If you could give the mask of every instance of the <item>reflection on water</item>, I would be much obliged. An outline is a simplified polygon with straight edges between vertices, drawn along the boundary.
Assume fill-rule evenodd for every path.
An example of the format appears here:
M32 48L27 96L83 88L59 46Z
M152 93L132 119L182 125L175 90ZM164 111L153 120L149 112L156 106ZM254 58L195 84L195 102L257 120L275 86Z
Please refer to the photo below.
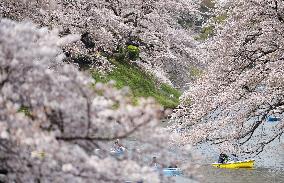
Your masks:
M256 160L255 169L222 169L216 168L210 165L212 163L217 161L220 152L215 150L212 146L205 145L199 149L195 150L205 159L199 164L203 164L202 165L199 172L203 175L203 179L199 182L204 183L284 183L284 136L283 136L266 146L265 150L262 153L255 157L252 158ZM192 183L192 180L181 177L176 177L176 183ZM165 123L162 126L164 127L168 125Z
M202 173L204 177L201 181L203 183L284 183L284 172L282 171L274 171L270 169L257 168L255 169L222 169L216 168L209 166L203 166L201 169L201 173ZM188 179L181 177L177 177L175 178L177 183L192 183L192 181Z
M216 161L218 157L218 153L213 157L207 156L202 153L204 159L200 160L202 161L197 164L202 164L199 173L204 176L200 181L200 183L284 183L284 153L283 148L279 148L277 153L271 150L261 155L262 158L256 158L255 169L224 169L216 168L210 165L211 163ZM185 177L174 177L177 183L195 183L197 182ZM132 148L136 146L137 148L137 140L129 138L125 142L126 146ZM208 149L205 150L209 153Z
M284 172L278 171L273 171L270 169L259 168L253 169L220 169L208 166L202 168L202 172L205 177L204 178L204 182L213 183L277 183L284 182Z
M255 157L256 161L255 165L255 169L224 169L216 168L210 165L213 162L217 160L218 156L211 157L207 154L201 153L206 158L202 160L201 164L204 164L200 168L200 172L203 176L203 179L199 182L204 183L284 183L284 151L282 147L283 142L279 148L273 149L269 149L261 154L257 157ZM176 179L178 183L192 183L192 181L185 178L177 177ZM198 151L204 151L204 149Z
M205 146L197 150L198 154L199 154L204 158L200 164L202 164L199 171L203 176L200 182L203 183L284 183L284 135L278 142L273 143L266 147L266 150L258 156L253 158L256 160L255 169L224 169L216 168L210 165L213 162L217 161L220 152L214 150L208 146ZM189 178L183 177L174 177L177 183L197 183ZM126 140L127 147L128 146L134 147L137 146L135 138L130 138ZM161 123L161 127L166 127L168 123Z
M218 156L214 157L208 157L202 160L201 164L204 164L200 168L199 173L204 176L200 181L200 183L284 183L284 153L282 148L278 154L274 153L274 158L268 158L268 156L262 158L256 161L256 169L225 169L215 168L209 164L217 160ZM197 182L185 177L174 177L177 183L195 183ZM137 142L133 139L129 139L125 142L128 147L135 147ZM266 161L270 161L270 168L264 168L267 163L263 163ZM277 161L277 166L273 163Z

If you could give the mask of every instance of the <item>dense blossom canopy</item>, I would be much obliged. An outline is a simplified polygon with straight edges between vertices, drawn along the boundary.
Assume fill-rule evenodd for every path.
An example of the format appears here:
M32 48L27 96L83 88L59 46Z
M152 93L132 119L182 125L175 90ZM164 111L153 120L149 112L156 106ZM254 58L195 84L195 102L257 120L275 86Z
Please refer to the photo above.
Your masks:
M284 128L283 111L284 113L284 53L283 49L284 37L284 6L283 1L277 0L241 0L239 1L224 1L228 4L220 4L221 9L217 9L218 13L226 12L228 16L226 22L222 25L217 25L216 35L201 45L201 58L208 66L206 71L201 78L196 81L188 91L184 93L180 107L176 111L174 118L179 120L179 124L187 127L189 132L184 136L184 143L189 141L195 143L208 141L214 144L222 144L227 146L223 150L234 152L240 152L255 155L260 153L266 145L278 138L283 134ZM270 117L278 117L279 121L272 123L267 122Z
M143 180L150 183L171 181L154 172L149 166L152 157L158 155L166 166L177 160L185 175L195 174L195 167L191 164L189 144L209 143L220 146L223 151L243 153L249 156L256 156L264 150L265 146L283 137L284 126L284 3L280 0L229 0L212 2L212 17L206 16L210 30L208 35L201 37L206 39L197 43L189 24L199 13L196 0L18 0L1 0L0 6L0 173L4 172L8 182L119 182ZM141 68L154 74L160 82L184 86L190 79L190 69L202 64L205 68L198 79L192 82L181 98L181 103L171 116L176 123L172 126L175 132L170 135L167 130L160 127L160 119L167 113L151 99L139 99L135 104L129 96L128 89L116 90L113 81L107 84L95 83L87 73L79 69L75 58L89 56L94 68L103 72L110 72L114 67L109 60L133 62ZM117 139L127 140L135 138L134 145L128 148L124 156L116 157L110 153L111 143ZM126 54L127 51L132 53L133 59Z
M86 54L93 57L98 62L105 57L118 55L126 45L131 45L138 46L141 51L137 63L142 68L152 73L162 82L173 83L179 86L183 86L185 82L189 81L190 77L188 73L190 62L194 63L194 54L193 50L195 42L190 29L183 27L179 22L186 17L194 17L197 13L197 6L199 1L187 0L87 0L54 0L50 1L44 0L28 0L24 1L12 0L5 0L0 2L0 16L17 20L22 20L29 19L43 26L62 28L61 34L68 34L73 33L82 35L81 40L67 49L68 54L75 55L82 55ZM109 63L104 66L109 68ZM103 55L100 57L96 56L99 54Z
M1 172L6 170L8 182L123 182L127 180L137 181L142 179L147 182L160 182L160 176L148 167L151 156L158 153L162 157L167 157L163 162L168 165L174 159L174 155L168 150L169 145L166 132L156 127L163 111L152 99L142 99L135 106L127 96L127 89L119 90L114 89L111 84L94 84L90 77L71 64L61 61L64 57L61 47L81 38L77 35L58 37L58 30L51 31L46 28L37 28L33 23L17 23L3 18L0 22L0 151L1 162L0 167ZM136 143L147 144L140 147L135 146L128 150L129 154L117 159L110 155L110 143L118 138L123 139L131 136L136 137ZM190 173L191 168L187 162L184 168ZM24 106L27 110L25 115L21 110ZM185 151L179 157L184 157Z

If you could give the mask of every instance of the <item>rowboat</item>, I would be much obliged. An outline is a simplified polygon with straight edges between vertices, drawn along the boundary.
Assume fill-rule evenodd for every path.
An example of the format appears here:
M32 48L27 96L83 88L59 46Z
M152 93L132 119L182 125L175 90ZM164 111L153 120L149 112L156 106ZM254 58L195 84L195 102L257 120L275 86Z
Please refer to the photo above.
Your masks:
M123 155L125 153L122 151L111 151L111 154L117 156Z
M166 176L178 176L182 175L182 173L181 169L177 168L163 168L162 172L163 170L163 175Z
M119 149L111 149L110 153L116 156L120 156L123 155L126 149L123 147Z
M213 163L212 166L219 168L227 168L231 169L242 168L253 168L255 160L246 160L244 161L231 161L224 163Z
M274 122L281 121L281 118L277 117L269 116L268 118L268 122Z

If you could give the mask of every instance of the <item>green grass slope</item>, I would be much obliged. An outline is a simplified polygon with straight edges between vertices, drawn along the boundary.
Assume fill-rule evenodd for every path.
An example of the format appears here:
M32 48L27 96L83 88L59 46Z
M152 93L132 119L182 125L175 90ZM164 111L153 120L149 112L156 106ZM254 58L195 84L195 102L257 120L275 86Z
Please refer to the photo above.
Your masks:
M160 104L166 108L175 108L179 103L179 98L181 94L178 90L166 84L161 84L158 86L156 81L154 77L147 73L143 71L139 68L133 64L126 62L119 62L115 60L110 61L117 67L113 71L105 75L103 75L95 71L92 72L92 75L96 82L100 82L105 83L111 80L117 81L115 85L117 88L122 88L126 86L130 87L132 93L131 94L134 102L137 102L138 97L152 97L156 99Z

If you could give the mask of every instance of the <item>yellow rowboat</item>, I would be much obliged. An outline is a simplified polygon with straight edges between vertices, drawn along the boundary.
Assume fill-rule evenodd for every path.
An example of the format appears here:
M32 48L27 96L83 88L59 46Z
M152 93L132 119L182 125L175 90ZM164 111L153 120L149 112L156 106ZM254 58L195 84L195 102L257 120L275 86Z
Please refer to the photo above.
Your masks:
M219 168L229 168L233 169L240 168L253 168L255 160L248 160L244 161L231 161L221 164L223 163L213 163L212 166Z

